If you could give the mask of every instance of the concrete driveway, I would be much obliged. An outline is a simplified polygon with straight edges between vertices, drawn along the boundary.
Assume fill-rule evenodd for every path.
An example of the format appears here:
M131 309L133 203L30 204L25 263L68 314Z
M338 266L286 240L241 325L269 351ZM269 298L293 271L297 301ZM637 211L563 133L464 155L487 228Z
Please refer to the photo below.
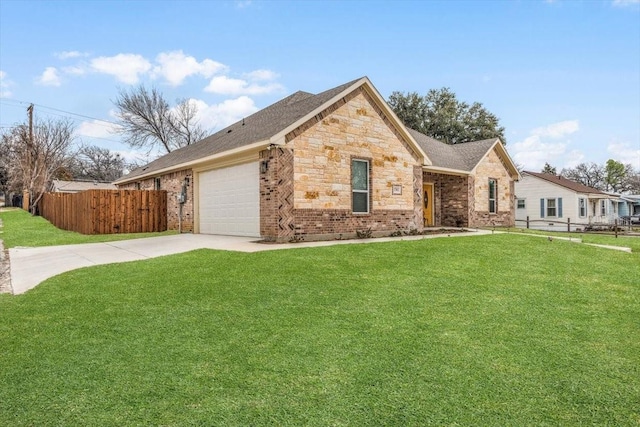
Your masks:
M469 232L388 238L293 243L289 244L265 244L256 242L256 238L197 234L183 234L112 242L30 248L13 248L9 250L11 285L14 294L21 294L33 288L46 279L67 271L95 265L133 261L186 252L203 248L247 252L344 244L381 242L403 240L413 240L438 237L453 237L470 236L488 233L487 231L476 230Z

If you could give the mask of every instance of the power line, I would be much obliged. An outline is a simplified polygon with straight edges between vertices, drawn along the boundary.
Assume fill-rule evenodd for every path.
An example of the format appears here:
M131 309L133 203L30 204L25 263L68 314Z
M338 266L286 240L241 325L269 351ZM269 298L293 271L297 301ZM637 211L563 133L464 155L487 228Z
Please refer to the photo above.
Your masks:
M42 109L50 110L55 111L69 115L106 123L112 125L117 125L117 123L110 121L94 117L72 112L56 108L34 103L27 102L15 99L4 98L0 98L0 104L4 104L8 106L14 106L16 107L21 106L27 106L31 104ZM11 102L16 103L13 105L11 103ZM49 114L54 114L53 112Z

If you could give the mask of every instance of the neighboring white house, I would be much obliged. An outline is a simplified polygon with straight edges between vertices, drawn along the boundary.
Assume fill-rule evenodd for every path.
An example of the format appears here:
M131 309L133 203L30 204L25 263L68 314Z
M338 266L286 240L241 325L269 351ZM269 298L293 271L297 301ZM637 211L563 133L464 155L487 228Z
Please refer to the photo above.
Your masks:
M523 228L527 226L527 217L529 221L529 228L551 230L567 230L567 224L571 222L571 230L579 229L589 225L611 225L619 216L619 196L607 194L595 189L556 175L523 171L521 180L515 183L516 205L516 226Z
M54 179L52 182L52 187L51 192L71 193L75 193L87 190L96 189L100 189L115 190L118 188L114 184L110 183L94 181L69 181Z

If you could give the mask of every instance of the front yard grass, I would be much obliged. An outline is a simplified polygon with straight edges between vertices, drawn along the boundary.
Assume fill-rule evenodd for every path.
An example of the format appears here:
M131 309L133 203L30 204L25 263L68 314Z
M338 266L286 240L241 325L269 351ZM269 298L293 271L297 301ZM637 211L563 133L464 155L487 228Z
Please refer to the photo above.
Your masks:
M151 237L177 233L172 231L150 233L141 233L93 235L85 235L75 232L58 229L45 219L38 216L33 216L29 213L21 209L4 209L0 214L3 226L0 230L0 238L3 242L5 248L22 247L32 247L105 242L147 237Z
M559 241L504 234L271 251L251 254L204 250L132 263L91 267L59 275L21 296L0 295L0 425L235 425L239 426L368 425L420 426L429 425L595 425L638 426L640 414L640 256Z

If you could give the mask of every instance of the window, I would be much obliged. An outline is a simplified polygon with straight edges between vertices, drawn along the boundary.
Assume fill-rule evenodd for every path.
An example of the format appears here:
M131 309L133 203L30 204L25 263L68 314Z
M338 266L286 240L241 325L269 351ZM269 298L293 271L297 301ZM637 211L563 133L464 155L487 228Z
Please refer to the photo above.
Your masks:
M600 215L602 216L606 216L606 200L600 200Z
M525 199L517 199L517 209L526 209L526 206Z
M584 198L579 198L579 215L582 219L583 218L587 216L586 205L586 199Z
M353 213L369 213L369 162L365 160L357 160L353 159L351 167L352 195L352 209Z
M547 199L547 203L546 216L549 217L556 217L557 215L556 203L556 199Z
M489 213L496 213L497 211L497 181L494 179L489 179Z
M156 177L154 180L154 189L156 190L160 190L161 188L161 181L160 177Z
M139 181L135 183L135 188L136 190L140 190L141 188L141 184Z

